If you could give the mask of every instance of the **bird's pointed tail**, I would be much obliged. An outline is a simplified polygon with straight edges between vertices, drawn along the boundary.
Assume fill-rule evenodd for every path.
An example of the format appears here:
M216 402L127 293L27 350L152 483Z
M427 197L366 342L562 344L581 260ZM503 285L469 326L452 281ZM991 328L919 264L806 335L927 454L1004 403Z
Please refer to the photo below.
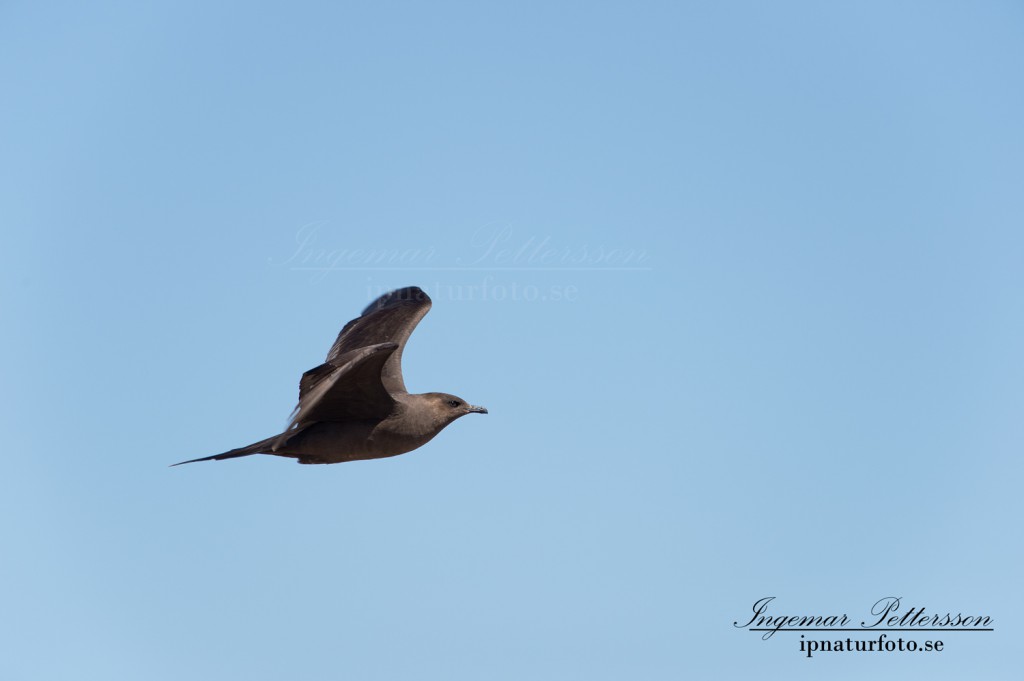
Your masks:
M271 449L274 442L279 436L274 436L247 446L235 449L216 455L184 461L170 465L172 467L190 463L205 461L230 459L247 456L260 453L272 453Z

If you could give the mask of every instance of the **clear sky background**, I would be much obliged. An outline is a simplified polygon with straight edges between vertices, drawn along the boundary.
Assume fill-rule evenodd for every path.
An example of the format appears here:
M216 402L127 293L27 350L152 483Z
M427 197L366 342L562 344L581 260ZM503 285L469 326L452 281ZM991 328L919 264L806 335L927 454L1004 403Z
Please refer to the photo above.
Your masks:
M5 679L361 679L468 679L1017 678L1021 637L1024 284L1024 5L1006 2L383 3L4 3L0 10L0 196L4 469L0 484L0 675ZM489 416L463 418L422 449L394 459L322 467L269 457L168 468L168 464L241 446L279 432L295 402L299 374L321 362L340 327L381 290L416 283L435 299L404 356L410 389L448 391L490 408ZM801 656L795 632L765 640L734 627L763 596L776 596L776 614L847 614L859 624L879 597L902 596L907 607L992 616L996 633L946 633L943 653Z

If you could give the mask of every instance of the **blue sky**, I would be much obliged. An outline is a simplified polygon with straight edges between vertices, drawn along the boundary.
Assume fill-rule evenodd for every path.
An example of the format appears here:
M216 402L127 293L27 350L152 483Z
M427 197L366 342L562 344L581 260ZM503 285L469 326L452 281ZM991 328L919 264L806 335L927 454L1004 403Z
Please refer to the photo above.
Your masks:
M0 11L0 164L3 420L8 456L0 492L2 677L14 679L492 679L865 678L1011 678L1020 637L1022 387L1024 211L1024 7L998 3L293 3L255 8L246 3L6 3ZM418 452L388 460L316 468L266 456L169 469L166 464L231 449L279 432L295 402L299 374L321 362L339 328L381 290L416 283L435 299L404 355L409 389L454 392L491 412L458 422ZM885 595L931 611L991 615L995 633L946 633L943 653L802 657L794 632L763 641L732 626L761 597L775 596L779 614L846 614L858 621Z

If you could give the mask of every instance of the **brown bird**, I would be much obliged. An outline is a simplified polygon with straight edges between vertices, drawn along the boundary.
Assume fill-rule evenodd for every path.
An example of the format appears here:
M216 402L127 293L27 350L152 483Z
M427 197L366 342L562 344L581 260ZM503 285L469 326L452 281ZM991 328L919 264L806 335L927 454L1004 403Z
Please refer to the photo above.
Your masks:
M419 287L408 287L385 294L369 305L360 316L344 326L323 364L304 373L300 381L299 402L284 432L256 443L220 454L178 463L231 459L259 453L294 458L301 464L326 464L394 456L414 450L428 442L453 421L469 413L488 413L484 407L474 406L451 394L434 392L415 394L407 393L401 370L402 353L409 336L431 307L431 299Z

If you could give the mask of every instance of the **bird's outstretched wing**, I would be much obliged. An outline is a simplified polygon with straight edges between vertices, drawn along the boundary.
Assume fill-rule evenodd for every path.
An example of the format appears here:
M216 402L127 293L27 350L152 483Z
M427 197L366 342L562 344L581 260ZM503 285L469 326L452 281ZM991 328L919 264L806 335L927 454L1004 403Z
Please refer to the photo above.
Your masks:
M382 368L400 347L396 342L386 342L367 346L346 353L327 363L321 365L304 373L300 381L300 397L287 428L273 443L271 449L276 450L291 437L307 426L316 422L384 419L391 413L394 407L394 400L382 382Z
M372 345L386 343L396 343L397 347L384 364L381 374L381 382L390 393L407 393L402 375L401 360L405 344L412 332L431 307L431 299L419 287L407 287L392 291L378 298L365 309L360 316L345 325L328 354L327 363L337 364L338 359L347 353Z

